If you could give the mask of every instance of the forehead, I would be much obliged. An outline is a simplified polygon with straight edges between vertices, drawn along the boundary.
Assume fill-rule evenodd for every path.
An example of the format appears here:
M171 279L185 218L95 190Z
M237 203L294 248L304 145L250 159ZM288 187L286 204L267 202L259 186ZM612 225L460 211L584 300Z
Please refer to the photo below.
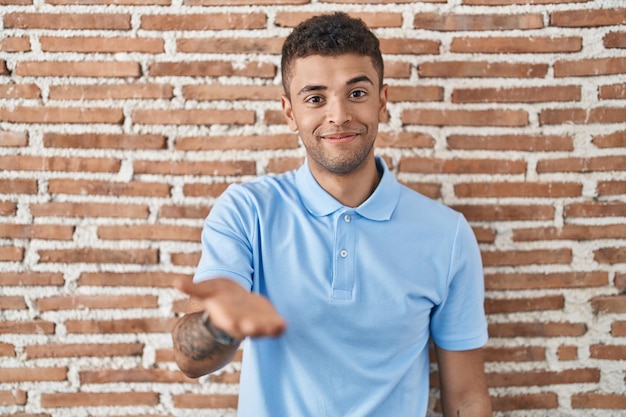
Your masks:
M378 76L374 65L370 57L362 55L350 54L345 54L336 56L316 55L312 55L305 57L297 58L293 61L290 73L290 89L292 92L297 91L304 86L312 84L330 87L345 85L348 81L360 76L367 76L377 87L378 81Z

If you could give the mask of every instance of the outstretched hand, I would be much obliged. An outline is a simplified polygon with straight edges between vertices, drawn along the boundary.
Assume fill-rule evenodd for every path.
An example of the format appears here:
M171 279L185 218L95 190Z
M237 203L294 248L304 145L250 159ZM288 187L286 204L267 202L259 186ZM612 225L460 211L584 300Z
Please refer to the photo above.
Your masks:
M191 278L182 278L176 280L174 284L177 289L197 299L208 313L213 326L227 333L233 338L240 339L247 337L274 337L279 335L286 329L286 323L269 301L265 297L248 291L232 280L224 278L213 279L194 284Z

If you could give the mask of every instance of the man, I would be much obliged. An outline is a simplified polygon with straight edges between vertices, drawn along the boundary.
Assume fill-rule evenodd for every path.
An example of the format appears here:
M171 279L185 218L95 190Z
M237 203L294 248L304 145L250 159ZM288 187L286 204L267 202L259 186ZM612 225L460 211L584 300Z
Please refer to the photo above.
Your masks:
M442 404L445 416L491 416L481 349L488 338L483 308L483 283L480 256L473 233L462 215L399 184L373 149L379 122L387 106L387 86L383 84L383 63L377 39L362 22L340 13L315 17L299 25L286 40L282 50L283 110L290 129L298 132L306 150L306 163L298 170L229 187L214 206L205 223L202 236L203 251L194 282L181 280L176 287L201 301L203 311L184 316L173 331L175 357L182 371L194 378L217 370L231 360L242 339L246 339L241 375L238 415L242 417L423 417L427 411L429 392L429 342L435 343L441 383Z

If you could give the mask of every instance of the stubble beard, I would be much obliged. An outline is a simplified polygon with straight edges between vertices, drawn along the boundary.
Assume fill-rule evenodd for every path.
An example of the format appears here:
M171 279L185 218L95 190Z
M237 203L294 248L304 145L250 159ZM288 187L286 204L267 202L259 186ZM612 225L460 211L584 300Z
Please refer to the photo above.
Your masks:
M329 152L321 145L322 139L318 137L316 138L318 146L305 146L308 157L325 170L334 174L343 175L348 174L354 171L365 161L372 151L374 144L374 140L367 146L363 147L359 147L354 151L347 150L343 152L333 155ZM353 140L362 141L370 139L362 134Z

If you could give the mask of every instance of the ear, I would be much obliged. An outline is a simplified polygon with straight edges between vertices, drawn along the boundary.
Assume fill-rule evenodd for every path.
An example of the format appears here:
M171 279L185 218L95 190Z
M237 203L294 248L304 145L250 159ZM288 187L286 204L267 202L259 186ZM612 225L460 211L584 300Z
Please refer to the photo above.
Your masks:
M386 106L388 101L388 85L384 83L380 91L379 116L381 119L385 119L387 114L387 110Z
M281 103L284 115L287 123L291 130L295 132L299 130L298 129L293 113L293 109L290 101L288 97L283 94L281 98Z

